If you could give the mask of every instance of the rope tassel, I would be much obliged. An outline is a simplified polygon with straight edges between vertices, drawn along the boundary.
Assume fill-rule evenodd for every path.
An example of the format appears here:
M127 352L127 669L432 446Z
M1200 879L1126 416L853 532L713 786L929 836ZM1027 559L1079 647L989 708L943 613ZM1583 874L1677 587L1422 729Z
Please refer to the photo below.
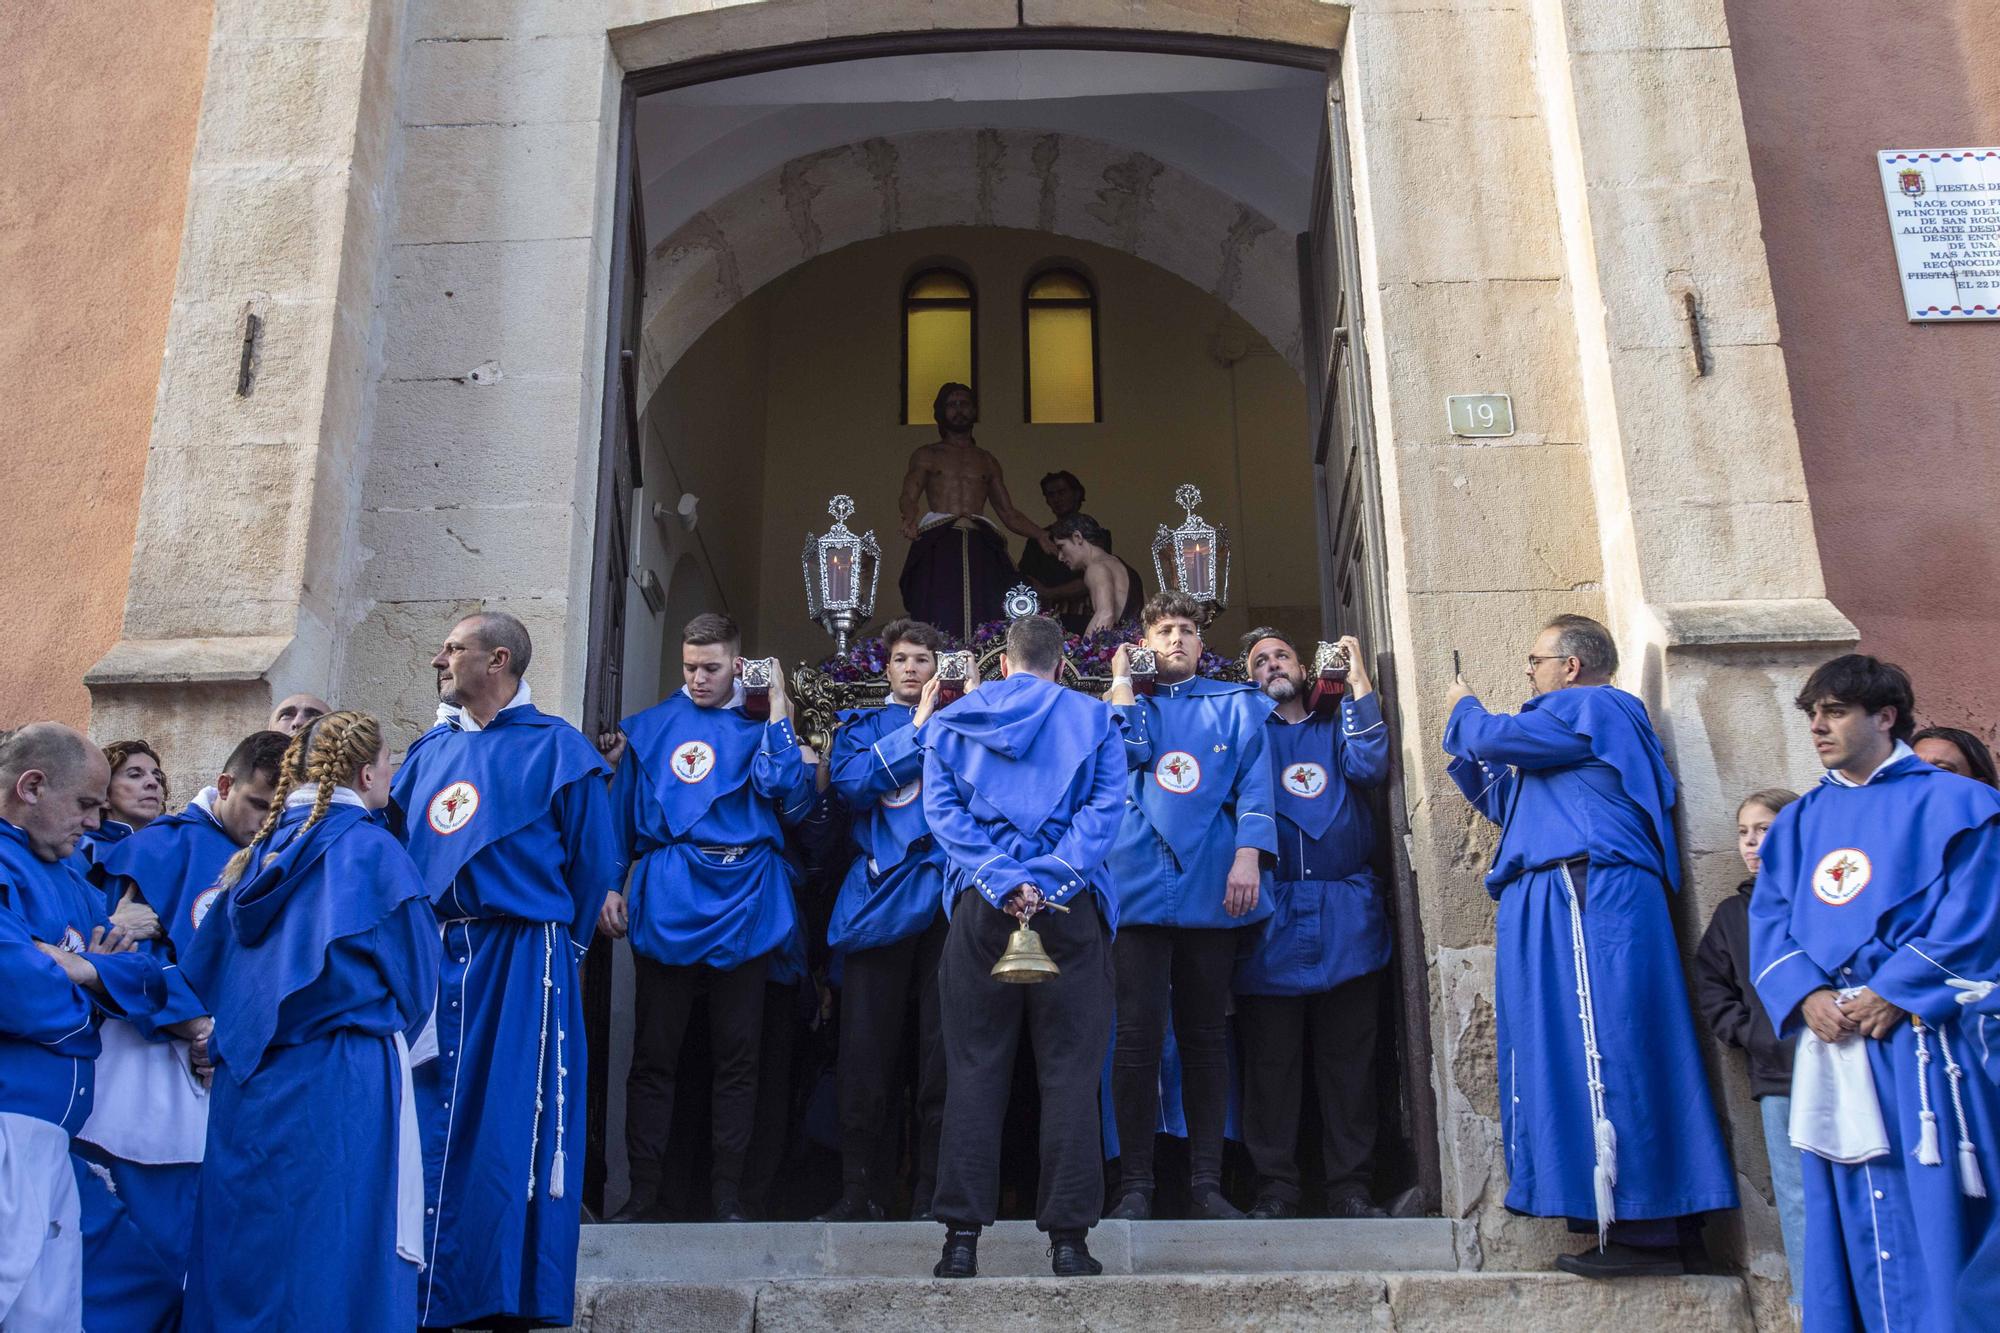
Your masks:
M1928 1076L1928 1067L1932 1059L1927 1042L1927 1030L1924 1024L1913 1016L1911 1021L1916 1035L1916 1057L1918 1064L1921 1131L1916 1156L1919 1163L1928 1166L1938 1166L1942 1162L1936 1116L1931 1104Z
M1615 1220L1615 1186L1617 1179L1617 1135L1608 1114L1601 1056L1598 1044L1583 922L1568 864L1559 867L1568 900L1577 995L1593 1128L1595 1157L1593 1188L1600 1251L1607 1244L1609 1225Z
M1970 1137L1969 1126L1962 1099L1961 1084L1964 1072L1952 1054L1948 1038L1941 1026L1938 1031L1940 1049L1944 1058L1958 1133L1958 1154L1962 1194L1972 1198L1985 1198L1987 1191L1977 1159L1976 1147Z

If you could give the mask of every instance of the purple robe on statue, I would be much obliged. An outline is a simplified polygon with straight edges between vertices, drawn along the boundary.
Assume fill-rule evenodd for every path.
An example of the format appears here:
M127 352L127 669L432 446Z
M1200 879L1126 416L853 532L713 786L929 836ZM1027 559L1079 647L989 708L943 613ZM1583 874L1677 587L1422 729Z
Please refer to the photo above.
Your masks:
M1004 540L991 523L981 518L960 518L931 514L908 552L899 585L908 614L968 642L977 626L1002 618L1006 593L1019 577Z

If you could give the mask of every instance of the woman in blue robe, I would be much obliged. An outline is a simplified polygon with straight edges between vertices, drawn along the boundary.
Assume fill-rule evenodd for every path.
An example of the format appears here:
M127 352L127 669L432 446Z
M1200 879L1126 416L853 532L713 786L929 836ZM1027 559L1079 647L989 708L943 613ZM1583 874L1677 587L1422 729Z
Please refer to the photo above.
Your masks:
M184 957L184 969L217 1020L212 1042L216 1068L184 1317L186 1329L389 1329L414 1325L421 1252L422 1174L406 1036L427 1018L437 982L440 947L435 918L417 868L391 834L370 816L388 800L390 765L377 722L360 713L331 713L300 733L287 753L279 790L287 793L257 838L224 872L225 896Z

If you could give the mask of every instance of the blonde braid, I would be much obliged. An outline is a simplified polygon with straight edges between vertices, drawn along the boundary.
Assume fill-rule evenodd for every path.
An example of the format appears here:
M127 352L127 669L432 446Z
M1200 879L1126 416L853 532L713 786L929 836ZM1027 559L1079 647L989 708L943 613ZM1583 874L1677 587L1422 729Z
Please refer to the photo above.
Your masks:
M268 840L275 831L284 813L286 798L299 782L304 763L304 749L310 733L309 728L294 736L281 758L271 807L263 823L249 845L240 849L230 858L217 882L224 889L232 888L239 883L248 869L254 847Z
M309 783L316 789L313 805L300 833L322 820L331 808L336 788L353 785L361 770L378 758L382 747L380 726L370 715L345 710L318 718L295 737L283 755L272 808L250 847L242 849L230 860L219 882L226 889L238 884L249 865L252 848L271 838L283 816L290 794Z

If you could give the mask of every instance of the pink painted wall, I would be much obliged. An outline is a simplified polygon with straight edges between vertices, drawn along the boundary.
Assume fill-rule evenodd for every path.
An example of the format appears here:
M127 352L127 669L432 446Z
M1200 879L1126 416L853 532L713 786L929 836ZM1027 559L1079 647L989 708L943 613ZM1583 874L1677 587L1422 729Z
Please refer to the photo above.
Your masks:
M2000 414L2000 322L1950 326L1907 323L1874 154L1882 148L2000 144L2000 5L1991 0L1727 0L1727 14L1799 434L1829 595L1862 631L1862 649L1904 664L1915 678L1921 721L1965 727L1993 740L2000 731Z

